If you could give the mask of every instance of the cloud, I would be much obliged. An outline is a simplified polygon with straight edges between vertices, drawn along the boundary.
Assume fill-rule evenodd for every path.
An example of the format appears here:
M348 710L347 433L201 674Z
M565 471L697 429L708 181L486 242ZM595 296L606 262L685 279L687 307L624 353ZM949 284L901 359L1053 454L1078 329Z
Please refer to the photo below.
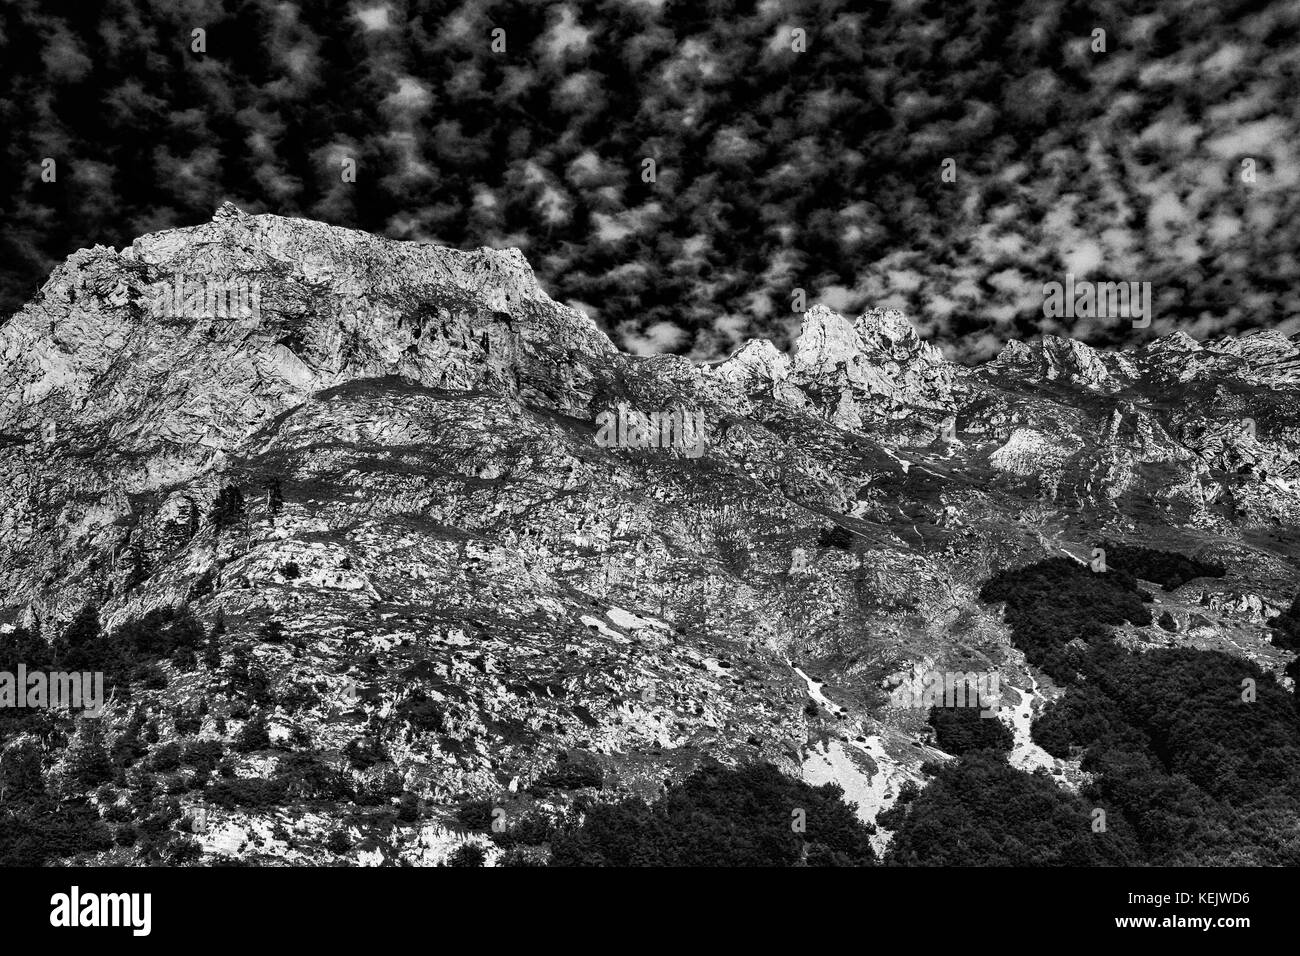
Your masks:
M76 38L59 24L53 29L41 56L49 80L56 82L77 82L86 78L93 66L93 61Z
M385 105L398 112L410 116L418 115L427 111L433 102L432 94L426 85L414 77L404 76L399 78L396 90L385 99Z
M365 31L370 32L384 31L389 29L392 25L390 21L391 10L386 4L367 6L357 9L354 15Z
M1285 80L1295 64L1291 45L1272 42L1295 24L1288 4L1267 0L1245 18L1208 4L1189 17L1152 12L1113 28L1104 58L1064 26L1060 4L1048 4L1012 28L979 4L889 3L865 19L838 6L765 0L745 13L718 14L707 3L687 16L661 16L661 2L559 0L519 18L484 0L429 5L360 0L338 17L324 5L265 0L116 4L95 20L61 18L31 1L8 6L4 42L30 55L0 59L0 114L10 118L3 150L13 175L0 203L6 227L0 277L4 308L16 309L52 263L75 248L208 218L218 197L277 212L464 247L519 245L557 300L591 303L601 322L645 348L667 347L698 357L730 349L740 334L790 342L794 288L848 311L889 304L905 309L936 343L968 361L999 349L1003 340L1061 330L1041 316L1041 284L1065 273L1148 277L1162 291L1160 326L1226 334L1261 327L1292 328L1300 307L1295 250L1300 248L1300 127ZM197 21L209 24L209 45L237 35L240 55L178 56L177 44ZM1098 322L1073 330L1100 346L1144 343L1152 334ZM59 158L60 184L47 189L33 173L43 155ZM74 120L70 102L100 104L94 127ZM959 182L940 183L938 160L957 157ZM341 155L358 160L358 183L339 181ZM790 53L790 28L808 30L808 52ZM509 29L507 53L490 51L491 28ZM1257 182L1240 180L1240 156L1257 159ZM641 180L640 161L656 158L657 182Z
M592 31L580 24L572 8L567 3L551 9L558 11L549 28L538 41L538 45L546 59L555 63L562 63L569 60L583 58L588 52Z
M685 330L668 321L660 321L652 324L644 330L638 330L628 324L620 328L618 338L620 346L630 354L646 356L676 351L686 340L687 334Z
M1207 141L1205 145L1208 151L1221 158L1232 158L1245 155L1270 155L1282 149L1287 142L1288 131L1287 126L1280 117L1268 117L1256 121L1237 125L1230 131Z
M1103 261L1103 253L1101 247L1095 242L1086 240L1080 242L1064 251L1065 270L1079 278L1090 275L1099 269Z

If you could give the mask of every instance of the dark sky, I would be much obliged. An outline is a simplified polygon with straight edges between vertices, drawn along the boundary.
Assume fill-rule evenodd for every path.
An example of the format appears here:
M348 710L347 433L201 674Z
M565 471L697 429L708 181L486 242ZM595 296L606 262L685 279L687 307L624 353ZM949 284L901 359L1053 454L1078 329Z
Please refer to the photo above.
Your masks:
M0 312L9 316L69 251L98 243L120 246L149 231L205 221L226 198L248 211L307 216L410 240L521 247L554 298L584 307L624 349L715 358L760 335L786 345L800 318L790 310L793 289L848 314L879 305L902 308L924 334L960 360L987 359L1007 340L1054 332L1109 346L1181 330L1199 339L1263 327L1300 332L1299 4L1278 2L782 2L520 2L112 0L102 3L8 0L0 10L4 191L0 196ZM1145 331L1122 319L1043 319L1043 283L1075 276L1152 283L1155 319ZM342 158L357 160L357 182L341 182ZM56 182L41 181L43 159L55 160ZM955 160L956 182L941 180L943 159ZM194 29L206 30L206 53L192 50ZM493 29L504 29L505 52L492 50ZM1105 29L1105 53L1092 50L1095 29ZM655 182L643 181L645 159L655 160Z

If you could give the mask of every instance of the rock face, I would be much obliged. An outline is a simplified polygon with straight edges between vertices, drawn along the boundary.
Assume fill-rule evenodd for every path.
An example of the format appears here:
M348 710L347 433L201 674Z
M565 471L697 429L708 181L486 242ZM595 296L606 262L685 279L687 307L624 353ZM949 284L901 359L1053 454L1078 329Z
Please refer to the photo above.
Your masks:
M760 757L819 781L842 770L870 820L924 759L945 756L920 742L925 714L890 708L887 689L898 674L951 662L1000 668L1012 685L1037 689L994 610L976 598L989 572L1067 550L1085 558L1099 533L1219 559L1230 569L1227 587L1261 602L1233 636L1232 650L1279 667L1289 658L1266 641L1266 612L1291 601L1300 517L1300 346L1271 332L1201 345L1180 334L1127 354L1103 353L1064 339L1010 344L994 363L973 370L948 362L897 312L875 310L850 321L820 306L809 310L791 356L755 341L715 366L621 354L585 315L549 300L517 250L464 252L396 242L311 222L243 213L226 205L210 223L75 253L0 333L0 624L36 624L53 634L89 602L110 630L154 608L186 605L207 627L224 617L222 666L164 663L167 686L138 690L104 719L115 729L138 704L159 710L210 697L199 738L228 739L250 718L221 691L232 653L245 651L269 678L274 739L296 741L350 774L380 778L421 800L433 837L392 838L363 852L429 863L461 801L525 790L570 750L590 753L609 792L652 794L709 755L733 763ZM324 840L355 807L301 809L293 854L264 831L271 810L212 808L211 852L311 860L338 854ZM671 443L597 442L599 415L686 410L706 422L702 456ZM214 522L217 494L233 486L245 502L235 521ZM365 768L343 756L361 740L380 755ZM252 756L237 768L241 777L273 772ZM272 621L289 639L265 639Z

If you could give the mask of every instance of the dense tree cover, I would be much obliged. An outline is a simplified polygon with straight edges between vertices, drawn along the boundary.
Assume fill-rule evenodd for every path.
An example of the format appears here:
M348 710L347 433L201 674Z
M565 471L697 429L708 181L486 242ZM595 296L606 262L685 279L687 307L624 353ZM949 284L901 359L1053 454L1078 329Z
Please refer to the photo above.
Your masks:
M1051 560L996 576L983 589L986 600L1001 600L1017 646L1068 689L1033 725L1034 740L1057 757L1081 754L1094 782L1076 796L1043 777L1015 772L1002 758L1011 734L1000 720L979 717L979 708L936 708L930 715L942 746L961 757L933 772L934 782L919 795L908 792L877 822L897 832L886 862L906 864L1300 864L1300 726L1293 697L1261 668L1231 655L1180 649L1131 653L1113 641L1108 626L1151 623L1149 605L1134 576L1164 583L1186 578L1187 565L1155 552L1101 574L1069 561ZM183 735L197 731L194 712L136 706L122 730L105 735L98 722L81 720L64 738L46 713L27 729L48 744L0 742L0 862L46 862L111 846L132 846L143 860L193 860L197 846L175 832L174 793L193 788L213 806L263 808L301 800L350 801L388 814L399 796L398 822L420 813L395 774L373 773L361 784L311 751L278 750L271 779L238 778L226 753L264 750L271 744L260 704L270 702L269 682L244 653L231 654L236 700L227 715L247 722L233 741L165 741L170 725ZM834 787L812 788L762 764L730 770L711 764L654 801L582 802L582 817L556 822L538 813L510 814L508 828L487 835L520 865L536 861L536 848L547 844L557 865L725 865L866 864L874 860L864 828ZM116 659L121 672L209 639L185 608L154 612L104 636L93 608L86 608L48 645L38 633L19 631L0 653L89 666ZM535 783L539 792L601 787L601 765L587 753L575 752L560 759ZM374 769L388 757L377 739L367 736L351 743L345 753L353 769ZM413 726L436 725L440 717L429 699L414 694L398 713ZM461 825L488 832L493 806L487 803L464 811ZM803 810L806 829L792 827L793 810ZM1105 811L1105 828L1097 829L1097 810ZM99 811L85 798L99 793Z
M96 664L101 662L103 652L98 611L93 605L87 603L61 633L52 642L51 653L51 663L58 669L70 671L101 670Z
M1064 757L1068 746L1085 747L1082 767L1095 775L1094 795L1106 806L1117 807L1130 823L1150 861L1163 864L1220 862L1227 859L1264 864L1300 863L1300 726L1292 696L1252 663L1223 653L1168 648L1135 655L1113 646L1097 650L1089 662L1087 685L1073 688L1034 725L1035 739L1051 753ZM1243 699L1245 681L1253 681L1254 700Z
M946 752L957 755L979 750L1009 751L1014 743L1014 735L1009 727L996 716L982 717L980 707L950 707L937 705L931 708L928 721L935 730L938 744Z
M196 862L203 856L174 795L190 790L209 806L266 810L294 802L354 803L386 816L393 797L402 793L400 778L389 772L358 781L296 734L273 747L265 709L276 699L264 667L237 646L231 653L229 669L208 675L226 679L194 705L162 705L146 695L131 694L163 674L157 662L198 646L219 665L218 645L226 625L220 613L209 636L186 607L157 609L104 634L95 608L89 605L47 643L38 630L18 629L0 644L0 669L14 670L20 661L30 669L105 669L119 681L117 701L129 707L124 720L117 709L105 719L91 719L40 708L8 708L0 713L0 865L53 863L114 848L128 849L137 861L175 865ZM240 753L263 754L269 750L275 757L270 777L240 777L237 768ZM243 721L232 739L199 738L207 727L225 737L231 719ZM409 799L401 811L409 817Z
M44 639L38 626L32 630L20 626L4 640L0 640L0 672L17 676L20 663L30 671L50 671L54 658L54 651ZM0 708L0 744L9 736L31 725L39 723L44 717L42 711L22 707ZM14 687L18 693L23 689Z
M1192 579L1199 577L1221 578L1225 576L1227 570L1218 562L1205 562L1177 553L1137 546L1103 542L1100 546L1105 552L1106 563L1110 569L1125 572L1143 580L1159 583L1165 591L1174 591Z
M1129 726L1139 733L1147 748L1169 771L1183 773L1211 794L1239 805L1269 791L1300 785L1300 729L1291 694L1255 664L1232 655L1183 648L1154 650L1138 655L1113 646L1098 650L1088 664L1089 683L1115 703L1110 712L1122 714ZM1074 742L1092 746L1093 741L1081 737Z
M6 708L0 715L0 864L42 864L116 847L129 847L144 862L193 863L201 851L196 843L175 831L181 820L177 803L166 794L202 786L225 750L221 741L162 741L159 717L137 703L123 724L110 725L107 720L51 711L45 708ZM0 670L15 672L20 663L32 671L103 672L105 695L116 692L118 702L131 702L134 690L164 686L167 679L158 663L168 658L181 669L198 665L195 652L208 637L187 607L158 608L105 634L94 605L87 605L47 643L38 629L19 628L0 644ZM181 738L198 734L209 708L205 697L196 710L173 708L171 725ZM98 808L87 799L92 792L98 795Z
M58 858L107 849L112 846L112 834L83 796L69 796L62 799L47 788L43 753L39 744L33 741L25 741L0 749L0 866L30 866L41 865ZM101 778L100 773L94 771L89 775L98 782Z
M1292 679L1297 690L1295 695L1297 708L1300 709L1300 655L1289 663L1284 670L1285 675Z
M185 662L189 666L193 665L195 652L203 646L207 636L203 627L188 608L183 606L153 609L140 618L128 622L111 635L130 662L136 664L144 661L155 662L168 658Z
M100 633L97 610L87 605L55 644L55 664L63 669L104 671L107 683L126 684L140 677L147 666L166 659L192 667L195 650L202 646L206 636L204 629L187 607L166 607L153 609L140 617L129 621L106 636Z
M107 634L102 632L97 608L87 603L48 644L38 629L17 628L0 646L0 671L16 674L21 663L28 672L54 672L102 673L105 697L115 691L121 695L129 692L131 686L154 688L165 685L166 679L157 664L167 658L184 670L197 664L196 651L206 641L203 627L186 606L154 609ZM29 708L6 708L0 711L0 737L18 730L38 719L39 711Z
M930 784L898 814L878 817L878 824L898 829L885 856L886 864L976 866L1053 866L1126 865L1141 862L1142 856L1130 832L1112 825L1103 835L1092 832L1091 803L1060 788L1048 775L1022 774L992 752L973 752L939 769Z
M1241 657L1184 648L1131 652L1116 644L1103 626L1151 621L1130 571L1115 569L1099 574L1072 561L1050 560L997 575L983 588L984 599L1003 601L1016 646L1068 689L1033 723L1034 740L1062 759L1082 751L1082 767L1094 777L1077 799L1061 792L1050 782L1000 766L989 751L970 754L945 767L905 813L888 859L903 863L1137 862L1161 865L1233 863L1271 865L1300 865L1300 721L1293 697L1268 673ZM1144 578L1169 583L1185 580L1192 567L1173 556L1147 552L1124 561ZM1092 830L1093 810L1105 811L1105 831ZM965 860L957 845L971 850ZM1035 846L1024 849L1027 834Z
M1126 622L1145 627L1153 620L1143 598L1150 598L1138 588L1134 576L1118 569L1097 574L1070 558L1050 558L1030 567L1004 572L991 578L981 589L981 598L989 603L1006 602L1005 617L1017 645L1031 661L1059 683L1072 684L1090 647L1110 641L1111 629ZM1072 645L1078 640L1087 646Z
M718 765L705 765L650 805L638 799L588 805L580 823L559 829L552 839L552 866L732 866L867 865L876 859L869 841L871 831L858 820L839 788L829 784L817 788L785 775L770 764L752 764L731 770ZM805 828L801 833L794 821L801 820Z

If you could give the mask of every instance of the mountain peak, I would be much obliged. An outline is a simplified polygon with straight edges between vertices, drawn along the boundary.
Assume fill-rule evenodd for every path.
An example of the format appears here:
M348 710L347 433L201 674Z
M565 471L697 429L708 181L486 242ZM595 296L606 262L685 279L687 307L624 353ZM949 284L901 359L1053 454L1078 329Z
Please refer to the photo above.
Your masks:
M243 220L250 217L233 203L225 200L221 205L214 213L213 222L221 222L231 220Z
M120 252L106 247L78 251L56 269L37 297L0 330L0 421L31 423L73 408L84 409L84 422L110 421L125 441L144 444L162 437L221 448L259 426L266 414L292 406L313 392L359 378L396 374L434 387L526 389L544 372L548 388L552 362L594 363L618 351L587 315L550 300L518 249L462 251L421 243L401 242L317 222L266 214L250 216L226 202L210 222L141 236Z

